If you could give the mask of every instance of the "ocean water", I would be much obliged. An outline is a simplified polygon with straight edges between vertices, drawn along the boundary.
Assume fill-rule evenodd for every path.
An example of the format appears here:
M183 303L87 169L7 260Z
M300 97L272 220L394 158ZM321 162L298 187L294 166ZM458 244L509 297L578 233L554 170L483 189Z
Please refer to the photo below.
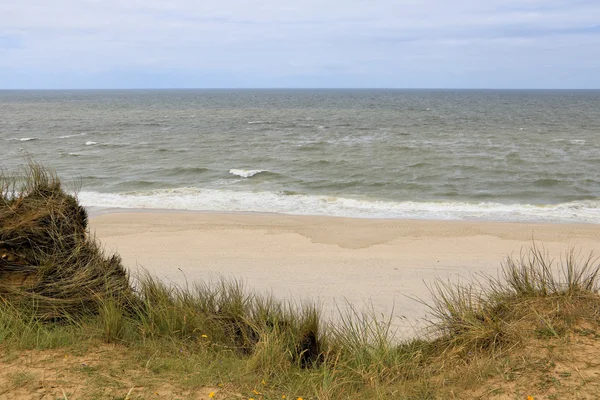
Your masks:
M56 170L68 185L78 188L80 201L87 206L257 212L386 218L490 220L600 223L600 91L394 90L119 90L110 91L0 91L0 166L13 172L30 157Z

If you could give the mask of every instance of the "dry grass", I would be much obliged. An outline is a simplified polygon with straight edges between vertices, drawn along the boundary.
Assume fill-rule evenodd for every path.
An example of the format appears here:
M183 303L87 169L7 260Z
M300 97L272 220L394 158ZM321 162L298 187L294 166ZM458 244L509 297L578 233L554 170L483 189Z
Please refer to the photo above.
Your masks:
M437 339L454 352L462 355L477 351L497 352L517 346L532 335L563 336L578 325L588 323L597 324L600 310L598 278L600 264L592 254L586 257L579 256L572 248L561 261L551 260L546 251L534 242L529 248L522 250L519 257L509 257L502 263L500 278L484 277L479 281L459 284L436 282L432 290L433 302L430 307L435 318L430 327Z
M56 319L97 312L98 307L106 297L126 298L130 291L127 273L118 256L105 256L96 240L87 233L87 212L78 203L75 197L64 192L58 177L33 162L17 178L0 174L0 298L14 305L19 304L39 318Z

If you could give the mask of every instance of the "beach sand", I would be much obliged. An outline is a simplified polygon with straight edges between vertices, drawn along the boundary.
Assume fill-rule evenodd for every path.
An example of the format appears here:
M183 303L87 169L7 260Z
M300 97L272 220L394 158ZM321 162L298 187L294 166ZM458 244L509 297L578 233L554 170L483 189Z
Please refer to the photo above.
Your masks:
M118 252L132 272L142 267L163 280L179 284L215 279L221 276L243 280L248 288L298 302L307 300L322 303L326 318L337 319L337 308L346 309L346 300L359 309L371 308L383 319L391 315L394 326L399 328L401 336L411 336L422 327L428 308L414 299L429 300L428 286L437 278L455 282L485 273L497 276L502 260L509 254L517 254L535 238L537 245L544 245L556 258L572 245L586 256L592 251L600 255L600 225L547 224L447 221L357 219L328 217L257 214L228 214L189 212L121 212L98 215L91 218L91 229L102 242L107 250Z

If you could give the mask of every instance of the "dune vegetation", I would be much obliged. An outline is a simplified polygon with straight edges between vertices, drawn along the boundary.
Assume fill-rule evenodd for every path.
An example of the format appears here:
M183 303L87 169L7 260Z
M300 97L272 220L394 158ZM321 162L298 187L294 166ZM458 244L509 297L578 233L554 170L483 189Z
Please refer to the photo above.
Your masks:
M322 320L317 304L295 304L256 294L237 281L223 280L217 283L191 282L184 286L169 285L145 273L131 277L117 255L107 255L87 227L87 211L63 188L57 176L39 165L31 164L16 174L2 174L0 183L0 398L121 399L355 399L463 399L474 398L539 399L594 399L600 391L600 367L596 355L600 348L600 312L599 279L600 263L571 249L559 260L551 260L542 246L533 245L501 263L499 277L486 277L458 284L438 281L431 284L430 325L414 339L399 341L389 323L359 311L344 314L336 324Z

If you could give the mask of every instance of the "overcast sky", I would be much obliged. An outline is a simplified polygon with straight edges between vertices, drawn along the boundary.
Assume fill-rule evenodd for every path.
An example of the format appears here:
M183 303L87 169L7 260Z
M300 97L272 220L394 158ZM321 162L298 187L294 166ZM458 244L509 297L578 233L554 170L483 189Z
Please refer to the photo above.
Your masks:
M192 0L0 0L0 89L21 88L150 88L211 87L357 87L412 88L600 88L600 0Z

